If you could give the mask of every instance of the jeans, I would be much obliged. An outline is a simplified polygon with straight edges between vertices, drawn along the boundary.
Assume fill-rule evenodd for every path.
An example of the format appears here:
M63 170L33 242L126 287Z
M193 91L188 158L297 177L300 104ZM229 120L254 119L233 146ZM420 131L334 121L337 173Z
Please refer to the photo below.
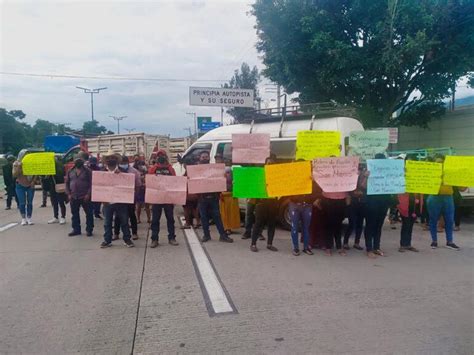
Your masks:
M303 243L304 250L309 249L309 229L311 220L312 212L312 204L295 203L291 202L289 204L289 211L291 223L291 236L293 245L293 249L299 249L299 243L298 239L300 224L302 229Z
M22 218L31 218L32 214L34 193L35 193L34 187L25 187L20 184L16 184L16 194L18 199L20 212Z
M247 203L246 207L245 222L245 230L244 235L248 236L250 237L252 233L252 228L255 222L255 211L256 205L253 203Z
M70 203L71 211L72 219L71 217L73 231L76 233L81 233L80 211L81 205L86 215L86 231L92 233L94 226L94 221L92 209L92 203L83 199L71 199Z
M58 219L59 213L59 207L61 211L61 217L64 218L66 217L66 207L65 203L66 199L66 194L64 193L58 193L54 190L50 190L50 195L51 203L53 207L53 212L54 218Z
M99 217L101 214L101 202L92 202L92 206L94 215L95 217Z
M382 195L371 195L367 196L366 209L366 219L365 240L365 244L367 252L380 249L380 245L382 229L387 213L390 203L389 197Z
M255 217L251 234L252 241L252 245L256 245L257 240L262 233L265 225L267 225L267 245L272 245L274 237L278 210L278 202L273 199L267 199L261 201L255 205L254 205L252 213Z
M104 241L111 244L112 240L113 218L114 214L120 221L120 226L122 230L123 236L123 241L130 241L130 236L131 238L128 222L128 208L127 204L119 203L115 204L104 204L103 208L104 218ZM92 210L91 212L91 217L93 220Z
M218 197L210 197L206 198L201 198L198 203L198 207L201 219L204 237L206 238L210 238L209 222L212 217L214 222L219 233L220 237L227 237L223 226L220 214L219 205L219 201Z
M357 201L353 200L348 207L349 213L348 212L349 218L349 224L345 232L344 239L344 243L345 245L349 243L349 239L353 231L355 230L355 238L354 243L359 244L363 230L363 226L365 215L365 204Z
M431 236L433 242L437 242L437 224L441 214L444 216L445 224L446 239L448 243L453 243L454 206L453 195L430 195L427 199L428 210L429 216L429 224Z
M415 222L416 218L409 216L411 217L403 217L402 215L402 222L401 233L400 246L403 247L410 247L411 245L412 234L413 226Z
M137 235L138 231L138 227L137 220L135 212L135 205L133 204L127 204L127 219L126 221L130 220L130 224L132 231L132 235ZM114 234L119 236L121 225L120 217L117 215L115 215L114 226Z
M157 241L159 237L160 221L162 214L163 209L166 218L168 234L168 240L172 240L176 238L175 233L174 207L173 204L152 204L152 221L151 226L152 234L151 239Z

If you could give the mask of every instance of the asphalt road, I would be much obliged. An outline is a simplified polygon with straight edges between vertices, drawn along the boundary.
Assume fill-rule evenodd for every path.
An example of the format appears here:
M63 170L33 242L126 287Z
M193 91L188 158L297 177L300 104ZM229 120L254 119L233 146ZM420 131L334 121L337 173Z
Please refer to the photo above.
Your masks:
M291 255L289 232L278 230L275 244L280 250L277 254L266 250L263 242L258 253L249 252L249 242L235 235L235 244L218 243L215 239L201 247L192 234L187 237L178 229L179 247L167 245L164 225L160 245L157 249L146 248L147 225L140 225L138 247L129 249L116 242L112 248L99 249L103 230L102 222L97 223L94 237L67 237L70 226L46 225L52 210L37 208L34 213L35 226L14 226L0 232L0 353L41 353L56 354L73 352L86 353L238 353L393 354L472 354L474 329L473 280L474 221L465 223L461 232L456 232L456 242L463 248L458 252L442 248L430 250L428 233L415 226L414 244L421 253L398 253L399 228L394 231L385 226L382 245L388 256L369 261L362 252L350 250L348 256L324 256L320 250L313 256L303 255L296 257ZM0 212L0 229L19 220L17 210Z

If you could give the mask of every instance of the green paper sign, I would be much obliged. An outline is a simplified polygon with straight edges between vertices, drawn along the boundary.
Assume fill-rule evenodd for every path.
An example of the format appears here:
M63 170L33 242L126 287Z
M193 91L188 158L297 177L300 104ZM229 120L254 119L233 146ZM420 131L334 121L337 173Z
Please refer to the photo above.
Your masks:
M265 171L263 167L234 167L232 171L233 181L233 197L238 198L268 198L266 190L265 175Z

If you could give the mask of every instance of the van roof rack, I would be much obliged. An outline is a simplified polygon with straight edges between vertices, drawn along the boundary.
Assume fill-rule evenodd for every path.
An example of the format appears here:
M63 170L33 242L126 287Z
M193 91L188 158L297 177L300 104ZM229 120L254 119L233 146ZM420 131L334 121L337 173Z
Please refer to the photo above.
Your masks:
M339 105L333 102L325 102L321 103L314 103L299 105L293 105L284 107L255 110L245 112L238 120L239 123L258 123L282 121L301 120L305 120L310 119L314 116L316 119L321 118L327 118L344 116L349 117L356 117L356 110L352 107L343 105Z

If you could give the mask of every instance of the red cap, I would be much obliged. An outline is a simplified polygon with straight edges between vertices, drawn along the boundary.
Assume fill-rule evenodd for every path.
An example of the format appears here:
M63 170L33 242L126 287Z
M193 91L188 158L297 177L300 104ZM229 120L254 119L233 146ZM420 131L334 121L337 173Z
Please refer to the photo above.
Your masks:
M167 155L166 151L162 150L160 150L157 152L157 156L163 156L167 157Z

